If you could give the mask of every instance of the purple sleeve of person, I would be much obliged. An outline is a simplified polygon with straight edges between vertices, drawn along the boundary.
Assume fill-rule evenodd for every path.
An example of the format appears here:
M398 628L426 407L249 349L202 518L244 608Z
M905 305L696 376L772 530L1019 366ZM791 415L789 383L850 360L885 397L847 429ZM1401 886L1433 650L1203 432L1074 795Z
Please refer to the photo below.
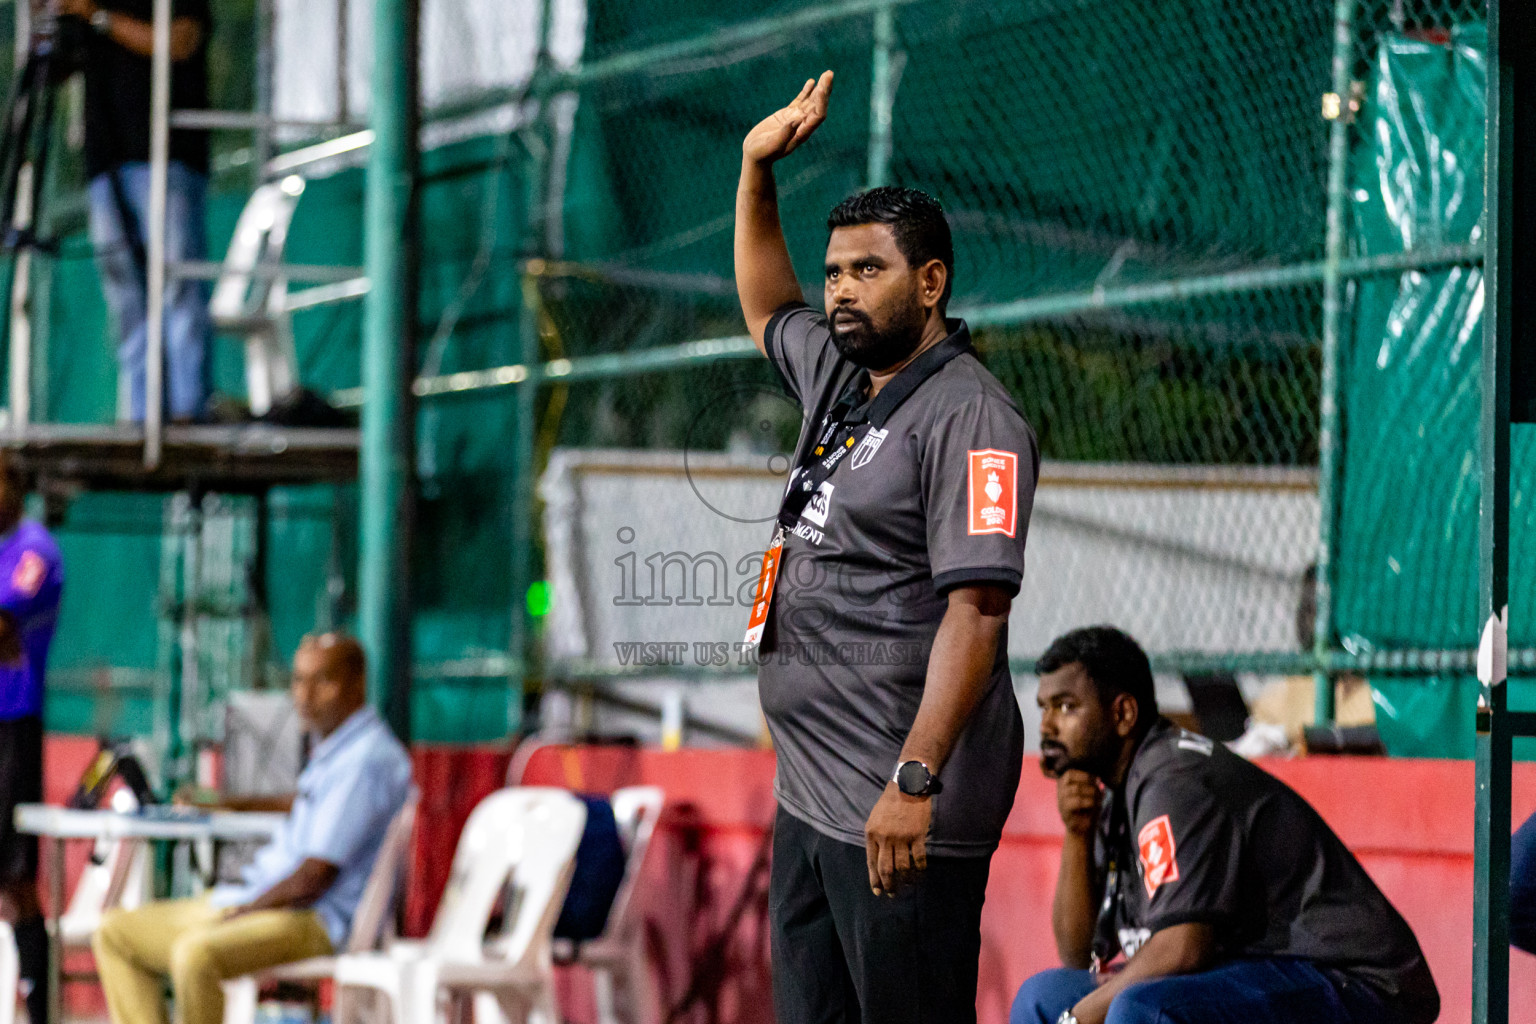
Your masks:
M31 621L41 616L51 616L56 612L62 591L63 579L62 561L56 543L42 526L24 520L0 546L0 612L8 613L25 629Z

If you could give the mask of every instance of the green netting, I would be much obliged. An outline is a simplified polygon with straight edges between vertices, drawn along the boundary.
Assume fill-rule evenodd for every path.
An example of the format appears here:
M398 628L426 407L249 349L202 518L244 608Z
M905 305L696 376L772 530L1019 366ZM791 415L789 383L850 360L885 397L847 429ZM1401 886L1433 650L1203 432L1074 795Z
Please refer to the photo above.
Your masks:
M1341 504L1337 620L1344 644L1357 650L1470 647L1478 636L1478 448L1483 282L1479 268L1461 268L1361 284L1357 292L1346 389L1348 434ZM1394 34L1380 41L1365 115L1367 147L1353 166L1357 244L1367 253L1397 252L1409 247L1477 241L1482 234L1487 37L1482 25L1456 27L1447 38ZM1393 754L1472 757L1474 734L1469 727L1481 687L1471 676L1438 676L1421 679L1377 679L1378 723ZM1512 565L1526 564L1532 555L1532 438L1526 428L1513 434L1511 517ZM1535 637L1530 610L1536 581L1517 572L1511 576L1511 644L1529 647ZM1536 702L1536 683L1512 681L1512 706ZM1520 740L1525 756L1536 756L1536 746Z
M826 211L883 165L887 179L931 190L943 200L956 232L955 312L973 318L979 350L1034 424L1065 510L1134 554L1040 579L1052 603L1086 619L1157 612L1143 632L1163 665L1239 666L1300 655L1291 610L1303 568L1315 557L1329 136L1321 96L1332 88L1334 0L1180 0L1170 3L981 0L894 5L889 159L872 127L877 5L589 0L582 77L574 91L518 108L516 136L488 135L430 151L423 186L422 373L437 376L522 362L526 258L550 260L532 280L541 360L646 352L743 333L730 276L733 199L743 133L825 66L839 74L832 117L778 173L789 244L814 304ZM719 396L774 385L771 369L756 359L727 359L659 373L619 368L595 379L541 385L534 438L516 437L511 386L424 401L419 420L418 658L428 666L502 652L515 607L508 544L518 488L508 473L518 444L531 443L541 467L552 447L729 448L740 442L737 415ZM1336 624L1352 645L1390 649L1470 646L1471 589L1466 510L1475 508L1468 419L1475 373L1372 363L1393 303L1471 270L1361 279L1346 289L1344 501ZM1371 83L1351 132L1348 207L1363 225L1348 251L1364 257L1469 241L1477 213L1392 176L1378 150L1379 67L1419 82L1420 156L1457 156L1466 175L1480 173L1480 113L1468 105L1470 34L1446 47L1449 30L1478 16L1477 0L1363 0L1353 8L1352 78ZM349 615L354 575L346 554L326 573L321 551L353 551L356 495L347 490L295 497L269 573L276 661L323 608ZM72 238L58 263L49 362L56 417L93 421L111 416L113 371L85 245ZM288 257L302 263L359 263L363 176L354 168L311 182L294 225ZM484 739L507 723L500 677L421 679L417 719L432 738ZM360 306L302 312L295 324L305 381L324 391L358 384ZM153 601L134 603L136 640L117 661L67 629L59 647L65 664L155 667ZM232 170L213 219L214 252L240 206L249 171ZM1412 237L1384 234L1383 207L1396 190L1415 198ZM76 622L120 579L107 573L69 593ZM1417 354L1449 337L1440 310L1407 341ZM238 352L220 350L220 386L239 391ZM1184 558L1173 597L1149 562ZM658 54L611 75L601 69L650 47ZM161 508L141 510L140 532L158 537ZM1134 291L1145 284L1177 285L1149 302ZM1059 482L1087 468L1099 490ZM1414 517L1425 502L1454 511ZM1132 496L1174 495L1159 507Z

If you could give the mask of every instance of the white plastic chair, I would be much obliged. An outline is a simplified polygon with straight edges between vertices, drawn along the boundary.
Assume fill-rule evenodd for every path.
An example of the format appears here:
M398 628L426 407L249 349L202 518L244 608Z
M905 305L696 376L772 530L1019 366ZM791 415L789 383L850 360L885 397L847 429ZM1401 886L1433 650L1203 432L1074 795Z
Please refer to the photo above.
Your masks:
M559 1024L553 987L552 932L567 891L586 817L586 807L568 792L551 787L503 788L486 797L471 814L458 844L447 887L427 939L419 943L397 943L389 952L342 956L336 966L337 993L349 1001L367 991L386 1001L394 1024L437 1024L440 995L461 997L474 993L490 993L508 1021ZM513 910L502 935L487 943L483 937L506 884L514 888Z
M261 185L252 193L238 220L209 303L209 313L217 329L245 336L245 367L250 411L259 417L269 411L274 401L289 393L298 383L297 368L287 301L287 279L272 272L282 264L288 230L305 182L301 177L293 176Z
M420 799L420 792L413 785L404 804L391 821L360 899L344 954L363 954L381 949L393 938L394 910L403 891L412 837ZM256 974L230 979L223 983L225 998L224 1024L255 1024L260 986L265 981L317 982L333 978L337 956L311 958L281 965ZM346 1022L340 998L333 1007L332 1019L339 1024Z
M578 963L588 968L592 975L598 1024L637 1024L643 1015L649 991L649 977L639 919L632 909L633 897L651 840L664 803L664 792L657 786L638 786L619 789L612 794L611 803L626 853L625 873L610 910L603 934L580 945L558 939L554 948L557 961ZM621 992L626 1012L621 1013L615 996Z
M115 840L101 839L94 844L91 857L77 882L59 922L60 936L66 952L89 950L92 938L106 911L117 908L134 909L146 902L150 894L152 865L149 846L144 840L130 839ZM126 787L117 787L111 794L110 807L120 813L131 813L139 807L138 801ZM93 974L60 974L63 981L89 980Z
M0 919L0 1024L14 1024L19 996L19 958L14 939L13 929L9 923Z
M148 844L141 839L98 840L92 857L78 880L59 925L61 938L66 950L88 949L105 912L113 908L134 909L145 903L150 885L150 860Z

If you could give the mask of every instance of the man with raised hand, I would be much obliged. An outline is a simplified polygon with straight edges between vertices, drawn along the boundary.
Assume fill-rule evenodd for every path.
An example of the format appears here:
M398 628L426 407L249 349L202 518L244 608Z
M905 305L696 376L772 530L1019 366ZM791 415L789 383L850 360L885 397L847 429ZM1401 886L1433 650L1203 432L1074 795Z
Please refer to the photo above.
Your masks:
M938 201L914 188L880 187L847 198L830 212L822 311L805 305L779 222L772 165L798 148L826 118L833 75L828 71L746 136L736 209L734 271L748 330L806 414L789 484L775 524L748 625L747 644L759 644L760 696L778 756L776 820L770 902L775 1007L781 1024L974 1022L981 915L990 861L1016 793L1024 732L1007 665L1007 617L1024 572L1024 543L1039 467L1036 440L1010 396L974 355L965 323L945 317L955 271L950 229Z

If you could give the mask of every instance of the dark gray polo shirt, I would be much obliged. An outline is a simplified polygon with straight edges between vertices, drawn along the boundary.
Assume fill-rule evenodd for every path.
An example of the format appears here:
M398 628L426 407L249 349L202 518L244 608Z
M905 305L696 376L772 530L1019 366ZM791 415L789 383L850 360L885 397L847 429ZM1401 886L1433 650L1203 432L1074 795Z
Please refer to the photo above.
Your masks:
M1222 958L1295 957L1360 980L1377 989L1403 1024L1427 1024L1439 1014L1439 997L1430 971L1411 929L1317 812L1285 784L1218 743L1160 720L1141 742L1122 790L1109 792L1100 820L1095 856L1101 880L1113 887L1096 935L1095 950L1106 963L1117 947L1130 957L1155 932L1185 922L1202 922L1213 926Z
M778 756L776 792L781 808L832 838L863 847L865 821L892 774L923 695L929 655L951 589L962 584L994 584L1016 593L1023 577L1025 537L1039 468L1036 440L1009 394L972 354L965 324L950 320L951 336L913 361L886 389L918 381L916 388L880 422L881 402L863 406L872 430L835 468L788 536L760 653L759 693ZM944 791L934 798L930 851L939 855L987 855L995 848L1015 796L1022 759L1023 728L1007 665L1005 632L984 694L940 775ZM798 303L777 312L768 325L765 348L791 394L806 412L795 463L804 460L825 414L856 376L867 383L867 373L839 356L824 315Z

